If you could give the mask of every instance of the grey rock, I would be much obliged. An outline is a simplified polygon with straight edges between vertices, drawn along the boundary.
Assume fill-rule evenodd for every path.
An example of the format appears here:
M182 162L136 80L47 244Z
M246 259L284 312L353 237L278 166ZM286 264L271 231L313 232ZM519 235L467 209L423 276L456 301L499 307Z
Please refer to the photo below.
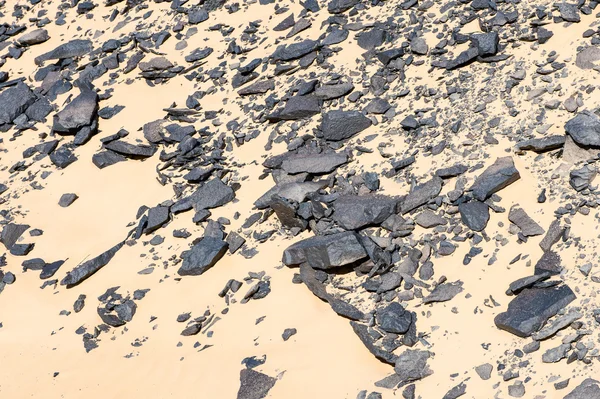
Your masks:
M443 183L443 180L439 177L435 176L430 180L414 188L405 198L401 205L401 213L405 214L421 206L426 204L431 200L437 197L441 191Z
M92 156L92 163L100 169L116 164L116 163L126 161L125 157L121 155L111 151L102 151L97 153Z
M479 377L483 380L489 380L491 377L491 372L493 371L493 367L490 363L486 363L479 366L475 367L475 370Z
M517 226L518 226L522 234L527 237L540 235L545 232L543 228L537 224L534 220L529 217L525 211L522 208L514 207L510 209L508 217L509 220Z
M446 64L446 70L452 70L457 69L465 66L476 60L479 56L479 49L475 47L471 47L466 50L460 53L455 59L449 60Z
M549 272L537 275L524 277L514 281L510 284L508 289L506 293L508 295L515 295L519 294L522 290L526 288L530 288L541 281L547 280L550 276Z
M315 90L313 95L317 98L321 100L330 100L345 96L354 90L354 85L351 83L341 83L333 85L323 85L319 87Z
M565 143L565 135L555 135L541 138L527 140L520 142L516 145L517 150L522 151L533 151L537 153L541 153L558 149L563 147Z
M235 197L235 193L232 188L225 184L218 178L213 178L200 187L188 198L193 204L195 211L197 212L201 210L217 208L226 204L233 200Z
M488 197L520 179L520 175L514 164L512 157L502 157L504 158L499 158L480 175L477 178L471 188L473 195L477 200L482 201L486 200Z
M420 37L417 37L410 41L410 48L413 53L420 55L425 55L429 52L429 48L424 38Z
M376 318L378 326L384 331L389 333L404 334L408 331L413 321L411 312L407 311L397 302L391 302L388 306L381 310L377 311Z
M462 222L470 228L471 230L479 232L484 230L490 218L489 209L488 205L482 202L478 201L471 201L467 203L462 203L458 206Z
M29 225L23 224L8 223L3 227L2 232L0 236L0 242L3 243L7 250L10 250L16 243L23 233L31 227Z
M348 10L358 4L359 0L330 0L328 4L328 12L332 14L337 14L342 13Z
M137 159L141 159L148 158L154 155L156 151L156 147L148 145L136 145L120 140L115 140L105 144L104 147L109 150L128 158Z
M589 46L578 52L575 62L576 66L582 69L590 69L594 68L596 62L600 60L600 48L593 46Z
M43 29L37 29L30 32L24 34L17 39L17 42L22 46L28 46L40 44L50 39L50 37L47 30Z
M450 300L463 291L462 285L464 284L460 281L452 283L445 283L437 285L434 289L428 296L423 299L423 303L426 304L437 302L444 302Z
M332 141L340 141L350 138L371 126L371 120L358 111L350 111L335 110L327 112L324 116L321 126L322 135L324 139Z
M306 262L313 268L326 270L347 265L363 259L368 256L358 237L354 232L343 232L325 236L318 236L309 238L296 243L287 248L283 254L283 263L288 266L300 264Z
M571 348L571 344L562 344L557 347L548 349L542 356L542 361L545 363L555 363L567 357L567 353Z
M349 195L340 197L333 203L334 211L332 218L336 222L346 230L356 230L367 226L378 225L395 213L398 200L393 198L381 195L373 195L359 196Z
M570 184L572 188L579 192L589 187L592 182L595 178L597 174L596 168L592 165L584 165L580 168L572 171L570 173L569 185Z
M555 244L564 236L566 231L565 227L562 227L559 219L555 219L549 227L545 237L542 240L539 245L545 251L549 251L552 247Z
M508 390L509 396L517 398L523 397L525 394L525 388L524 384L520 381L517 381L513 384L508 386Z
M276 61L289 61L301 58L306 55L313 52L320 48L320 42L313 40L307 39L301 42L297 42L287 45L282 45L277 48L271 57Z
M426 363L431 356L430 352L421 350L413 350L407 349L399 355L395 363L394 369L396 373L400 377L403 384L419 380L433 374L433 372Z
M507 311L499 314L495 317L494 321L497 327L501 329L523 338L530 336L544 325L548 319L555 315L573 301L576 297L572 290L568 286L564 285L559 287L525 289L515 298L509 303Z
M98 97L97 93L91 90L84 90L62 110L55 115L53 126L53 131L62 134L76 134L78 130L86 126L92 125L92 122L97 119L98 105Z
M75 201L79 198L77 194L71 193L67 193L62 195L59 201L59 206L63 207L67 207L69 206Z
M600 382L591 378L587 378L580 383L577 387L562 399L600 399Z
M150 234L160 228L168 222L170 217L169 214L169 207L158 206L151 208L148 212L147 223L143 233Z
M584 110L568 121L565 125L565 132L579 145L585 147L600 147L600 117L590 111Z
M447 224L447 220L441 216L436 214L431 211L426 210L418 214L415 218L415 222L420 226L424 228L430 228L438 226Z
M369 334L369 330L367 326L363 324L352 321L350 323L354 331L366 348L378 359L383 362L391 365L395 365L398 357L392 353L384 350L378 347L374 344L372 336ZM420 366L412 364L413 365L408 365L408 369L401 374L396 371L401 377L409 378L413 375L418 374L419 370L414 370ZM403 367L401 363L399 367ZM425 368L428 369L425 364Z
M357 39L357 44L363 49L368 51L380 46L385 42L387 36L385 30L374 28L364 32L363 31Z
M255 201L254 205L259 209L267 208L270 204L273 196L276 195L299 203L304 201L308 195L317 191L327 186L327 181L310 181L306 182L295 182L278 184L266 192L265 194Z
M313 174L320 174L329 173L335 170L339 166L345 164L348 160L348 156L344 153L320 153L322 154L300 155L295 155L287 158L282 162L281 167L287 174L295 174L307 172Z
M252 369L247 368L240 371L240 387L237 395L237 399L261 399L267 396L267 395L276 382L276 379Z
M567 3L563 2L561 3L557 3L558 10L562 19L568 22L573 22L577 23L581 20L577 4L571 3Z
M291 337L297 333L297 329L293 328L286 328L283 333L282 336L283 340L286 341Z
M552 251L546 251L536 263L534 271L534 275L542 275L546 274L551 275L558 275L562 270L561 261L561 257L556 252Z
M73 287L79 284L107 265L117 252L121 249L125 242L121 242L98 256L83 263L77 266L64 277L60 284L65 285L69 288Z
M460 384L454 387L445 394L442 399L455 399L462 396L466 393L466 384L462 381Z
M92 42L88 40L75 39L59 46L49 52L36 57L34 61L36 65L40 66L46 61L53 60L77 57L81 57L91 52L93 48Z
M309 118L321 112L321 100L312 95L308 95L304 96L294 96L289 98L283 110L274 113L267 116L267 120L274 122L285 120L295 120Z
M584 315L577 311L572 311L564 315L559 316L551 323L532 335L532 338L538 341L544 340L549 338L555 335L559 331L567 327L575 321L580 319Z
M182 254L183 262L177 273L182 276L194 276L201 275L215 265L224 255L228 248L228 243L218 238L210 237L205 237L188 251L186 251Z
M498 51L499 43L499 36L497 32L488 32L490 33L475 34L471 35L471 39L476 47L477 47L479 56L483 57L495 55Z
M18 83L16 86L8 88L0 93L0 124L6 124L11 123L20 115L24 113L29 106L36 102L37 98L35 95L27 85L23 83Z

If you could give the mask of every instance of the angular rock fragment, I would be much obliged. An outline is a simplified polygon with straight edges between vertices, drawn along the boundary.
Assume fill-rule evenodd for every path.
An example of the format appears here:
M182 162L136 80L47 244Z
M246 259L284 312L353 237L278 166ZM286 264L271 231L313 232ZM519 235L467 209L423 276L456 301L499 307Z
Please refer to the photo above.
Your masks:
M357 196L349 195L351 196L343 196L337 199L333 204L334 208L333 220L335 221L346 230L356 230L366 226L378 225L396 212L397 200L391 197L379 195Z
M579 146L586 147L600 147L600 117L590 111L584 110L568 121L565 125L565 131Z
M205 237L190 249L182 254L183 262L177 273L182 276L194 276L201 275L216 264L223 256L227 250L228 245L225 241L212 237Z
M87 261L77 266L66 275L61 282L61 285L65 285L69 288L76 286L91 276L103 267L107 265L117 252L121 249L125 242L121 242L110 249L94 258Z
M393 302L383 309L378 311L376 315L377 325L383 330L390 333L405 334L410 327L413 321L411 312L407 311L397 302Z
M282 45L278 47L271 57L277 61L289 61L293 60L298 59L320 48L319 42L314 40L307 39L300 42L293 43L288 45Z
M536 263L534 270L534 275L542 275L547 274L552 275L556 275L560 274L562 270L561 261L561 257L556 252L548 250L542 256Z
M482 202L478 201L472 201L465 203L461 203L459 206L459 210L462 222L470 228L471 230L479 232L484 230L490 218L489 209L488 205Z
M283 254L283 263L288 266L300 264L306 262L313 268L326 270L351 264L365 258L367 254L358 237L354 232L343 232L324 236L317 236L306 239L296 243L287 248Z
M27 85L23 83L18 83L16 86L8 88L0 93L0 125L12 123L18 116L25 112L27 108L36 102L37 98L35 95Z
M47 30L43 29L37 29L30 32L24 34L17 39L18 43L22 46L30 46L42 43L50 39L50 37Z
M407 349L399 355L395 363L394 369L397 375L400 376L401 383L406 383L419 380L433 374L433 372L426 363L432 354L430 352L421 350L413 350Z
M440 177L434 176L431 180L416 187L407 195L401 205L401 213L405 214L421 206L426 204L431 200L438 196L441 191L443 183L442 179Z
M284 120L295 120L309 118L321 112L321 101L316 97L312 95L307 95L305 96L294 96L289 98L283 109L268 115L267 119L272 122L276 122Z
M512 157L502 157L504 158L499 158L480 175L477 178L471 188L474 197L480 201L485 201L488 197L520 179L520 175L514 164Z
M583 317L583 314L577 311L572 311L564 315L559 316L551 323L532 335L532 339L539 341L547 339L555 335L559 331L567 327L577 320Z
M541 153L558 149L563 147L565 143L565 135L556 135L535 139L527 140L520 142L516 145L516 149L520 151L533 151L537 153Z
M584 165L580 168L572 171L570 173L569 185L570 184L572 188L579 192L584 190L588 188L597 175L597 171L593 165Z
M565 285L558 287L525 289L515 298L509 303L507 311L499 314L495 317L494 321L497 327L501 329L523 338L530 336L544 325L548 319L556 314L574 300L576 299L575 295L571 289Z
M261 399L266 397L271 389L275 384L277 380L269 376L249 368L247 368L240 371L240 387L237 394L237 399Z
M450 300L463 291L462 285L464 284L460 281L452 283L446 283L440 284L434 288L434 289L428 296L423 299L423 303L426 304L437 302L444 302Z
M67 207L69 206L75 201L79 198L77 194L71 193L67 193L62 195L59 201L59 206L63 207Z
M36 57L34 61L36 65L41 66L45 61L78 57L80 57L90 53L93 48L92 42L89 40L75 39L59 46L49 52Z
M508 219L517 226L518 226L522 234L527 237L540 235L544 233L544 229L540 226L532 219L531 219L523 209L518 207L512 207L509 213Z
M16 243L23 233L31 227L29 225L21 224L9 223L4 226L1 233L0 238L0 242L3 243L7 250L11 250L11 249Z
M156 147L148 145L137 145L131 144L121 140L115 140L105 144L105 148L116 153L128 158L137 159L141 159L148 158L154 155L156 151Z
M367 326L363 324L353 321L350 322L350 323L354 331L359 338L363 343L368 350L379 360L383 362L391 365L395 365L398 357L392 353L384 350L378 347L374 344L372 336L369 334L369 330ZM402 376L411 375L417 374L417 372L411 373L410 369L408 372L402 374Z
M53 126L53 131L62 134L69 134L74 135L78 133L80 129L90 126L97 121L98 103L98 96L96 92L86 89L62 110L55 115ZM95 134L97 127L92 130L91 134Z
M304 201L308 195L317 191L327 186L327 180L323 181L318 181L298 182L277 184L266 193L254 202L254 205L259 209L267 208L270 204L273 196L276 195L299 203Z
M322 154L306 155L298 155L286 158L281 164L281 168L288 174L309 173L318 175L319 174L329 173L335 170L339 166L345 164L348 160L348 156L343 153L320 153Z
M189 201L192 203L195 210L197 212L201 210L216 208L227 204L235 198L235 193L232 188L225 184L218 178L214 178L198 188L199 189L189 197Z
M321 126L321 131L324 139L334 141L339 141L348 139L371 126L372 123L370 119L366 117L358 111L350 111L335 110L327 112L324 116Z
M562 399L600 399L600 382L591 378L587 378L580 383L577 387Z

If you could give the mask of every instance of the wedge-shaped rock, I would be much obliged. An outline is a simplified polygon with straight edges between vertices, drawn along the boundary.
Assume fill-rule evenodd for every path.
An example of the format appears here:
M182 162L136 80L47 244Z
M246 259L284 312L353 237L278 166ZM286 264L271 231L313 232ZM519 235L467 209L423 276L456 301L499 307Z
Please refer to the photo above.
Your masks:
M294 96L289 98L284 108L267 116L267 119L272 122L276 122L284 120L297 120L311 117L321 112L321 101L314 96L310 95L304 96Z
M545 252L537 262L534 269L534 275L540 275L545 274L556 275L560 274L562 270L561 261L561 257L554 251L549 250Z
M460 281L456 281L458 282L440 284L434 288L430 295L429 295L423 299L423 303L426 304L437 302L445 302L450 300L463 291L462 285L464 284Z
M346 230L355 230L367 226L378 225L396 212L397 200L391 197L380 195L371 195L361 196L349 195L338 198L334 203L334 209L333 220L335 221Z
M394 369L396 373L400 378L402 383L406 383L419 380L433 374L433 372L429 367L427 363L431 355L431 352L420 350L413 350L407 349L399 355L395 363Z
M148 145L136 145L120 140L115 140L105 145L105 148L128 158L137 159L150 158L156 151L156 147Z
M358 111L350 111L334 110L326 113L323 118L321 126L322 134L324 139L332 141L339 141L348 139L371 126L371 120Z
M281 197L298 202L304 201L308 195L317 191L327 186L327 181L318 181L316 182L311 181L307 182L297 182L278 184L272 188L257 200L256 200L254 204L258 209L262 209L266 208L270 205L273 195L277 194Z
M436 176L427 182L414 188L405 198L401 206L401 213L405 214L421 206L426 204L431 200L438 196L442 188L443 181L440 177Z
M65 285L70 288L79 284L83 281L91 276L103 267L107 265L117 252L121 249L125 242L121 242L105 252L96 257L77 266L66 275L61 282L61 285Z
M4 226L1 233L0 238L0 242L3 243L7 250L10 250L17 241L25 231L27 231L30 227L29 225L21 224L9 223Z
M287 174L294 174L306 172L313 174L320 174L329 173L335 170L339 166L345 164L348 160L347 154L342 153L320 153L322 154L300 155L296 155L288 158L283 161L281 167Z
M369 351L379 360L383 362L391 365L395 365L398 357L392 353L385 350L376 346L367 326L363 324L352 321L350 323L354 331L361 341Z
M562 399L600 399L600 382L591 378L587 378L571 392Z
M289 61L297 59L302 57L318 49L320 46L319 42L314 40L307 39L301 42L298 42L287 45L280 45L272 55L272 58L277 61Z
M209 237L205 237L188 251L186 251L182 254L183 262L177 273L182 276L197 275L201 275L216 264L221 259L228 249L228 244L224 241L220 239L208 236Z
M344 232L323 236L317 236L306 239L296 243L286 249L283 254L283 263L288 266L297 265L306 262L313 268L326 270L351 264L367 257L367 253L361 244L358 236L353 232Z
M483 201L490 197L490 196L511 184L520 179L520 175L514 164L512 157L502 157L504 158L499 158L478 177L471 188L474 197L479 201Z
M54 119L53 131L62 134L76 134L82 127L91 125L94 120L97 119L98 105L98 97L97 93L91 90L83 90L79 96L78 96L72 101L61 111L57 113Z
M378 311L376 317L377 323L380 328L386 332L398 334L403 334L407 332L413 321L411 312L405 310L399 302L392 302L386 307Z
M498 328L509 332L523 338L530 336L544 325L548 319L555 315L573 301L576 297L572 290L566 284L559 287L525 289L515 298L509 303L507 311L499 314L495 317L494 322Z
M261 399L266 397L270 390L275 384L277 380L274 378L251 369L247 368L240 371L240 387L237 395L237 399Z
M93 48L92 42L89 40L76 39L69 42L63 44L59 46L53 50L37 57L34 60L36 65L42 65L45 61L62 59L76 57L80 57L85 55L91 52Z

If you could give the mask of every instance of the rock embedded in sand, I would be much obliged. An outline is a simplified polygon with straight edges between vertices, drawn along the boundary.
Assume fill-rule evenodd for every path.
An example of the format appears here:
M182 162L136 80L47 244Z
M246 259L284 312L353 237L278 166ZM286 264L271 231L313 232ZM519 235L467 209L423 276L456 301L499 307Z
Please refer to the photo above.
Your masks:
M405 214L421 206L426 204L433 199L438 196L442 189L443 181L440 177L434 176L432 179L414 188L404 199L401 204L401 213Z
M282 45L278 47L271 57L276 61L291 61L302 57L320 48L320 43L314 40L306 39L307 40L286 45Z
M201 210L216 208L227 204L235 198L235 193L231 187L218 178L214 178L201 186L188 198L197 212Z
M298 202L303 202L308 195L319 190L327 185L327 180L315 181L299 182L285 183L278 184L270 189L262 196L253 203L259 209L263 209L268 208L274 195L278 195L281 197Z
M37 98L28 86L24 83L19 83L15 86L7 89L0 93L0 125L12 123L17 117L25 112L27 108L36 102Z
M565 132L579 145L585 147L600 147L600 117L589 111L586 110L579 113L565 124Z
M121 249L125 242L121 242L98 256L83 263L77 266L64 277L60 284L65 285L69 288L76 286L91 276L103 267L107 265L117 252Z
M479 366L475 367L476 372L482 380L489 380L491 377L491 372L493 371L493 367L490 363L486 363Z
M23 233L31 227L29 225L23 224L8 223L3 227L2 232L0 236L0 242L3 243L7 250L10 250L16 243Z
M319 236L313 237L297 242L286 249L283 254L283 263L288 266L297 265L306 262L313 268L326 270L348 265L363 259L368 256L358 237L354 232L343 232L324 236Z
M83 56L90 53L93 48L92 42L89 40L75 39L59 46L49 52L36 57L34 61L36 65L41 66L45 61L63 59Z
M77 194L71 193L66 193L61 196L61 197L58 204L62 207L68 207L79 198Z
M437 285L434 289L428 296L423 299L423 303L426 304L437 302L444 302L450 300L463 291L462 285L464 284L460 281L452 283L445 283Z
M402 384L419 380L433 374L433 372L426 363L431 356L430 351L418 350L413 350L407 349L398 356L395 363L394 370L399 377Z
M572 391L562 399L600 399L600 382L591 378L586 378Z
M350 138L371 126L371 120L358 111L350 111L334 110L326 113L323 118L321 126L321 131L324 139L332 141L340 141Z
M519 142L516 146L516 149L520 151L533 151L539 153L550 151L562 148L565 143L565 135L556 135L554 136L549 136L541 138L527 140Z
M490 217L488 205L482 202L474 200L466 203L461 203L458 208L460 213L461 219L464 224L472 230L478 232L483 231L486 227Z
M375 345L373 338L369 332L369 328L365 325L354 321L351 321L350 323L354 331L361 341L370 352L379 360L386 363L391 365L395 365L398 357L392 353L380 348ZM409 373L402 373L403 376Z
M289 174L296 174L305 172L313 174L323 174L332 172L339 166L345 164L348 160L348 156L343 153L319 153L321 154L301 155L297 155L286 158L281 165L282 169Z
M471 187L471 190L475 198L480 201L485 201L488 197L520 179L520 175L514 164L512 157L502 157L504 158L499 158L480 175L477 178Z
M548 319L555 315L573 301L576 297L572 290L566 284L559 287L525 289L515 298L509 303L507 311L499 314L495 317L494 321L497 327L501 329L523 338L530 336L544 325Z
M201 275L216 264L223 256L227 252L228 245L226 242L220 239L212 237L204 237L189 250L182 253L183 262L177 273L182 276L194 276Z
M339 197L333 204L334 212L331 218L346 230L356 230L366 226L379 225L389 217L395 213L398 201L394 198L380 195L376 195L358 196L351 195Z
M540 235L544 233L544 229L540 226L532 219L531 219L523 209L518 207L512 207L509 213L508 218L511 222L518 226L522 234L527 237Z
M387 333L405 334L408 330L413 322L412 316L411 312L406 311L399 302L392 302L386 307L378 311L377 310L376 318L378 326Z
M247 368L240 371L240 387L237 395L237 399L261 399L266 397L277 381L276 379L252 369Z
M321 100L312 95L308 95L304 96L294 96L289 98L282 110L277 111L266 116L267 120L274 122L289 120L296 120L309 118L321 112Z

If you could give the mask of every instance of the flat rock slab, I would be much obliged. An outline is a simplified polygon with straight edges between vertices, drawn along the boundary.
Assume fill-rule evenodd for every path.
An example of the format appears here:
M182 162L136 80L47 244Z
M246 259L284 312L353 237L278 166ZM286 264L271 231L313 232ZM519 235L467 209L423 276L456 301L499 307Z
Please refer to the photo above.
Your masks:
M23 83L18 83L16 86L8 88L0 93L0 124L12 123L18 116L25 112L27 108L36 102L37 98L35 95L27 85Z
M233 200L235 197L235 193L231 187L224 183L218 178L214 178L198 188L198 190L190 196L190 199L196 212L201 210L217 208L226 204Z
M90 53L93 48L92 42L89 40L76 39L61 45L49 52L36 57L34 61L36 65L40 66L46 61L77 57L80 57Z
M350 138L371 126L371 120L358 111L350 111L334 110L326 113L323 118L321 126L321 131L324 139L332 141L340 141Z
M509 221L515 224L520 229L522 234L527 237L531 236L535 236L540 235L545 233L544 229L540 226L532 219L528 215L522 208L514 207L510 211L508 217Z
M460 281L452 283L446 283L440 284L434 288L430 295L429 295L423 299L423 303L426 304L437 302L444 302L450 300L463 291L462 285L464 284Z
M283 263L288 266L299 265L305 262L315 269L321 269L325 270L348 265L365 258L367 254L358 237L354 232L344 232L323 236L318 236L309 238L296 243L287 248L283 254Z
M149 158L149 157L153 156L156 151L156 147L148 145L136 145L120 140L116 140L109 143L105 144L105 148L128 158L137 159Z
M25 231L27 231L30 227L29 225L21 224L9 223L3 227L2 232L0 236L0 242L3 243L7 250L11 249L13 245L15 245L17 241Z
M591 69L595 67L595 63L600 60L600 48L595 46L591 46L584 49L577 54L575 62L576 66L582 69Z
M405 197L401 205L401 213L405 214L421 206L426 204L431 200L437 197L441 191L443 183L443 181L440 177L436 176L425 183L418 186Z
M321 181L295 182L278 184L267 191L265 194L255 201L254 205L259 209L264 209L270 206L270 204L274 195L278 195L281 197L298 202L304 201L308 195L317 191L327 186L327 180Z
M210 237L205 237L199 242L190 249L192 250L186 251L182 254L183 262L177 273L182 276L194 276L201 275L215 265L223 256L226 252L228 248L228 243L218 238Z
M502 157L504 158L499 158L480 175L475 181L471 188L474 197L480 201L484 201L492 195L511 184L520 179L520 175L514 164L512 157Z
M348 160L348 156L343 153L320 153L322 154L300 155L295 155L285 159L282 163L281 168L288 174L308 173L315 174L320 174L329 173L335 170L339 166L345 164Z
M576 297L572 290L568 286L564 285L559 287L525 289L515 298L509 303L507 311L499 314L495 317L494 321L497 327L501 329L523 338L530 336L544 325L548 319L555 315L573 301Z
M428 351L407 349L399 355L396 361L394 369L397 375L399 376L402 383L406 383L419 380L434 373L429 367L427 363L432 354Z
M346 230L355 230L366 226L379 225L390 216L395 213L398 201L392 197L380 195L376 195L358 196L351 195L338 198L333 205L334 209L333 220L335 221Z
M539 153L555 150L563 147L565 143L565 135L555 135L541 138L527 140L520 142L516 145L517 150L522 151L533 151Z
M552 251L546 251L538 261L535 266L534 271L534 275L544 275L542 274L558 275L562 270L561 261L561 257L556 252Z
M240 373L240 387L237 395L237 399L261 399L267 396L270 390L275 384L277 380L274 378L251 369L243 369Z
M600 382L591 378L587 378L579 385L572 391L562 399L600 399Z
M97 93L91 90L83 90L78 96L65 107L62 111L58 112L54 119L53 131L62 134L76 134L78 130L85 126L89 126L97 117L98 107L98 97Z

